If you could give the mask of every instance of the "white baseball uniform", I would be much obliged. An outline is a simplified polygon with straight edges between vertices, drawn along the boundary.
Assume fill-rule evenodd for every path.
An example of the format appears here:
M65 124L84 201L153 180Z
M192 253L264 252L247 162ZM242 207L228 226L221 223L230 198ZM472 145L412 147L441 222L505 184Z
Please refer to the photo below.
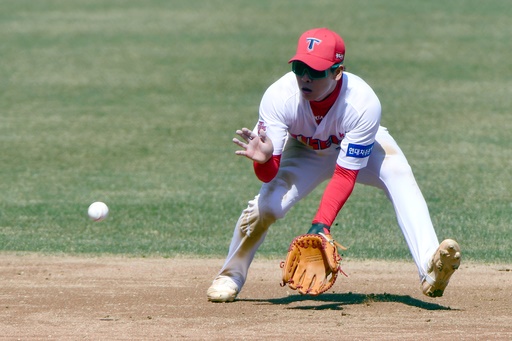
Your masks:
M237 222L226 260L218 276L229 276L241 289L246 280L249 267L258 248L264 240L269 227L273 222L284 217L291 207L324 181L331 178L336 165L352 170L359 170L357 182L382 189L393 204L398 222L419 272L420 282L426 277L427 263L439 244L426 204L405 156L386 128L380 126L381 108L379 100L369 85L356 75L344 71L340 94L326 116L317 124L308 101L301 97L295 74L289 72L269 87L265 93L260 104L259 121L254 131L263 127L274 146L274 155L281 155L281 163L276 177L268 183L263 183L259 192L242 213Z

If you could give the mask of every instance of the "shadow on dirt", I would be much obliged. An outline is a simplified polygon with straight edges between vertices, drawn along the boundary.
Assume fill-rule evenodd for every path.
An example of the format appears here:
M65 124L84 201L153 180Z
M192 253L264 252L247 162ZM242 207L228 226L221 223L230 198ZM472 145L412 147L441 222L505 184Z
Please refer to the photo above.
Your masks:
M262 304L266 304L287 305L299 302L315 302L315 305L304 305L291 307L288 309L311 310L342 310L343 306L359 304L370 304L374 302L389 302L398 303L426 310L457 310L434 303L427 302L416 299L408 295L400 295L384 293L382 294L369 294L347 293L341 294L330 293L317 296L297 295L293 295L281 298L263 299L239 299L239 301L254 302L259 302ZM326 304L317 304L323 302Z

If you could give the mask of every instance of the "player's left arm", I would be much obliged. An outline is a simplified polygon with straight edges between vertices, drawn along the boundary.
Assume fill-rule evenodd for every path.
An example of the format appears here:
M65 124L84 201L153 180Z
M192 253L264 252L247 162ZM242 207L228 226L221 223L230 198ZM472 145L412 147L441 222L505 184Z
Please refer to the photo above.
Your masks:
M353 191L359 170L366 166L375 142L375 137L380 124L381 110L380 102L377 99L367 104L365 111L354 124L353 129L347 132L341 146L335 170L333 176L327 186L322 197L318 210L312 222L313 225L309 232L314 233L321 232L324 228L329 231L335 219Z
M317 212L312 222L313 225L321 225L329 230L333 223L337 215L351 194L353 190L359 170L350 170L337 165L336 166L334 173L324 192Z

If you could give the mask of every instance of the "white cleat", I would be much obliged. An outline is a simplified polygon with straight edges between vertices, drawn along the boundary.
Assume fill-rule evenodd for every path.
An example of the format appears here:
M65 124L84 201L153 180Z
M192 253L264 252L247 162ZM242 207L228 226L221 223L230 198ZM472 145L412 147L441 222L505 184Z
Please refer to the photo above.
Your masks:
M461 252L460 247L457 242L451 239L445 239L440 245L432 257L428 264L428 274L422 284L422 290L424 294L430 297L441 297L453 273L459 268L461 259Z
M220 276L214 280L212 284L207 291L207 296L209 301L214 302L230 302L234 301L237 296L239 289L237 285L230 277Z

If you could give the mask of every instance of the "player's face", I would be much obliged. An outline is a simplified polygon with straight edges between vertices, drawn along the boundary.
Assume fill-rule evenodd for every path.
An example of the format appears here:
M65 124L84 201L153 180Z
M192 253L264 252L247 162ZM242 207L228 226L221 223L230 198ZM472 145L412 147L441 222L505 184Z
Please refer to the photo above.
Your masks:
M336 87L337 82L332 74L325 78L312 80L306 73L303 77L296 76L298 85L300 90L303 97L309 101L321 101L334 91Z
M326 98L329 94L333 92L336 87L337 82L341 76L341 72L335 71L327 70L327 76L322 78L313 78L309 72L300 72L298 73L294 71L296 74L297 82L302 95L306 99L310 101L320 101Z

